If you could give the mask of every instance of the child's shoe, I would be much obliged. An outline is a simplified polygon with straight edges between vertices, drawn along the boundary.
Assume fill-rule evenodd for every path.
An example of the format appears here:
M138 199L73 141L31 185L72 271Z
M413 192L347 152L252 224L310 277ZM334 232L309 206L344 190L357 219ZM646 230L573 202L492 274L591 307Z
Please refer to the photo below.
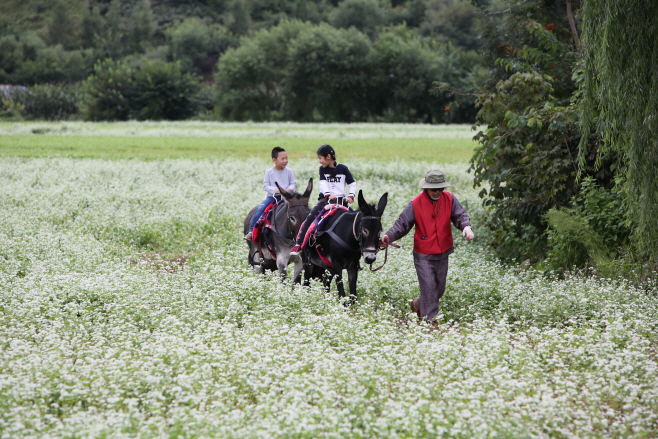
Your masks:
M301 246L297 244L293 247L292 247L290 255L293 256L297 256L300 254L301 250Z
M245 240L250 241L252 240L252 233L251 231L245 235L244 238Z

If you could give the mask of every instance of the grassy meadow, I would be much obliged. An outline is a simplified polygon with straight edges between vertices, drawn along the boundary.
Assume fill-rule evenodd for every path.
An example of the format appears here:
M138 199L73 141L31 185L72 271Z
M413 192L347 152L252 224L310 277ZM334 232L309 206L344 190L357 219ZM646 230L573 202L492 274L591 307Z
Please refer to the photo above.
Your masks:
M63 123L0 123L0 334L0 437L356 438L490 438L495 437L652 438L658 430L658 299L621 281L575 277L560 279L501 265L490 254L478 219L484 214L467 170L472 148L470 127L395 125L216 124L202 122L128 124ZM417 183L430 165L439 165L474 221L475 241L467 242L457 233L437 330L418 324L407 303L419 293L412 255L412 235L402 239L381 272L360 271L357 303L349 309L315 283L309 288L282 283L276 276L256 276L248 266L241 230L244 216L263 196L261 185L272 145L287 147L300 188L311 177L317 180L316 147L323 143L332 143L370 202L389 192L383 227L388 228L417 191Z
M62 157L116 159L158 159L193 158L198 159L231 157L236 158L267 157L273 146L282 145L292 158L315 158L315 149L325 143L331 143L340 153L342 159L376 159L385 161L407 159L452 163L468 161L473 152L473 132L470 126L462 125L433 126L429 125L361 124L237 123L183 122L155 122L97 123L68 122L64 123L0 123L0 157Z

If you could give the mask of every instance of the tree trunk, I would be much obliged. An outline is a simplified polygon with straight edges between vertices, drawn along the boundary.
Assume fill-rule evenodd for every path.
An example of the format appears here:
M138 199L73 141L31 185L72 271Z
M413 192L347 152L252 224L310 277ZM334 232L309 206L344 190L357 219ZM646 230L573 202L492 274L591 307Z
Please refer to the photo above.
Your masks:
M566 0L568 18L576 49L579 55L582 55L581 52L580 42L573 15L572 10L571 0Z

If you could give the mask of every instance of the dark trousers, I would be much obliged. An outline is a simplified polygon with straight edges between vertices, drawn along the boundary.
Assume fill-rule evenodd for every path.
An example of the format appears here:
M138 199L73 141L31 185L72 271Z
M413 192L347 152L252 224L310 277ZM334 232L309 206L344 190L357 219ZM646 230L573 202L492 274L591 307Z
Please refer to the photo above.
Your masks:
M419 254L414 251L414 262L420 286L420 294L418 302L420 309L420 315L425 318L428 322L433 320L438 314L438 307L439 301L445 291L448 268L448 257L428 259Z
M308 229L315 219L320 211L325 207L327 203L327 199L321 199L316 205L309 213L304 221L296 238L296 244L301 245Z

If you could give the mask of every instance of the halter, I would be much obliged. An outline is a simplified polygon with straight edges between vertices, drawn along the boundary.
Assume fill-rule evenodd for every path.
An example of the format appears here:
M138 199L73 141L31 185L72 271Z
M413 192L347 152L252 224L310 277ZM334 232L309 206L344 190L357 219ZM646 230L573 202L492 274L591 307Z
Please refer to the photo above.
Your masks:
M356 230L356 222L358 217L361 212L359 211L355 217L353 224L353 234L355 238L359 244L359 248L361 249L362 242L362 231L363 227L362 224L363 220L369 219L378 220L381 222L381 217L373 216L363 216L359 225L359 234L357 237ZM377 268L373 269L371 264L369 264L369 269L373 272L378 271L383 268L387 261L388 251L388 247L392 246L396 248L401 248L400 246L392 243L386 244L381 241L379 241L375 250L376 252L380 250L385 250L385 258L383 264Z
M308 207L308 200L305 202L298 202L294 203L285 201L286 207L286 221L287 229L286 233L291 236L293 236L293 238L288 238L280 233L279 232L276 227L276 217L279 211L278 210L274 212L274 220L271 227L283 240L290 241L293 239L295 234L292 229L290 219L291 219L290 212L290 208L301 207Z

